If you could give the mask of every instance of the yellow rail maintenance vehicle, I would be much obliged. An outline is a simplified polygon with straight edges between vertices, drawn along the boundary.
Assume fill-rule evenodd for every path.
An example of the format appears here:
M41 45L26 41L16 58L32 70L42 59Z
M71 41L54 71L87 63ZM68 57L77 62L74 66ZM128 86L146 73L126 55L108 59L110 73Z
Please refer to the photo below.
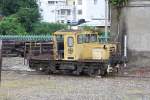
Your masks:
M91 76L100 75L105 75L109 72L112 72L117 65L121 63L121 57L119 54L118 43L100 43L98 40L98 33L96 32L91 31L71 30L60 30L62 31L58 31L53 34L53 53L50 54L46 57L31 57L29 61L30 68L34 69L39 70L45 71L53 73L61 73L59 72L72 73L78 75L80 75L82 72Z

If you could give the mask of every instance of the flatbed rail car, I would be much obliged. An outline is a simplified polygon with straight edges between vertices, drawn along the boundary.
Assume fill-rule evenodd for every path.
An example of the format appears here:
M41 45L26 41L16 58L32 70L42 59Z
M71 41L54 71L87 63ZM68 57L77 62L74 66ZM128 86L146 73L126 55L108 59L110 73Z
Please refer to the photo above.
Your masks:
M91 76L100 75L105 75L109 72L112 72L116 67L114 66L116 66L122 62L122 58L119 51L118 47L118 43L99 43L98 38L98 33L96 32L89 31L61 30L62 31L58 31L53 34L53 53L48 53L50 54L44 55L32 56L29 60L29 64L30 68L40 71L43 71L52 73L56 73L63 72L72 73L78 75L82 74L80 73L85 73Z

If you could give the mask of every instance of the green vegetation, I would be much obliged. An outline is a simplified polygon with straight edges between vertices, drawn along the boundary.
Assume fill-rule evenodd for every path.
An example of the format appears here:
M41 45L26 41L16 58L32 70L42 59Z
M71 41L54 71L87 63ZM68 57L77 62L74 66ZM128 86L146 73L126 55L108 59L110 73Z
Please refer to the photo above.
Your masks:
M89 31L98 32L99 38L98 36L99 42L103 43L107 42L110 37L110 32L107 33L107 36L104 31L103 32L100 28L96 28L91 26L83 26L82 29L86 31Z
M39 9L36 0L0 0L0 14L4 15L5 17L0 22L0 34L3 35L16 35L21 34L19 35L30 34L49 34L60 29L65 28L66 28L66 25L60 24L48 23L40 22L41 18L39 11Z
M21 23L24 28L25 26L25 28L28 33L32 32L32 24L38 21L39 21L40 16L38 12L38 9L34 8L28 9L24 8L20 8L18 12L16 14L18 18L20 23Z
M98 32L100 35L102 31L101 30L101 29L90 26L83 26L82 29L86 31L89 31Z
M82 26L83 30L88 31L94 31L96 29L94 27L90 26L83 26L83 28Z
M109 0L109 3L116 7L121 7L127 4L128 0Z
M37 6L36 0L0 0L0 11L3 15L7 16L17 13L21 8L30 10L35 9L35 12L38 8L38 4ZM37 12L38 14L40 13L38 12Z
M127 5L127 4L129 0L109 0L109 2L111 6L111 8L116 10L117 14L116 17L118 26L117 24L117 26L118 30L117 28L118 32L116 33L119 33L119 29L120 23L119 24L120 20L120 17L122 8Z
M118 13L118 19L119 21L119 17L121 12L121 8L126 5L127 5L128 1L129 0L109 0L109 2L112 6L116 8Z
M19 24L19 20L14 16L8 16L10 17L5 17L0 23L0 31L1 35L13 35L18 34L16 35L26 34L25 28L23 26L22 27L20 22Z
M51 23L41 22L36 22L38 23L34 23L33 26L33 30L31 34L38 34L36 35L44 34L47 35L45 34L49 34L61 29L66 29L67 27L67 25L55 23Z

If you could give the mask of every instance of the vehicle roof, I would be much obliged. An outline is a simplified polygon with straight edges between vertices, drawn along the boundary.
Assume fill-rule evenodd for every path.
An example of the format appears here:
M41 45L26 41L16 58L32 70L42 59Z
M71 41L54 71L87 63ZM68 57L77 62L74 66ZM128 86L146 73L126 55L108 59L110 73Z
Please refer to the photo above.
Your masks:
M83 30L79 30L67 29L63 30L65 29L56 31L57 32L81 32Z
M67 35L72 34L88 34L92 33L95 34L99 34L96 32L89 31L77 30L58 30L60 31L56 31L56 32L52 34L58 34L62 35L69 34Z

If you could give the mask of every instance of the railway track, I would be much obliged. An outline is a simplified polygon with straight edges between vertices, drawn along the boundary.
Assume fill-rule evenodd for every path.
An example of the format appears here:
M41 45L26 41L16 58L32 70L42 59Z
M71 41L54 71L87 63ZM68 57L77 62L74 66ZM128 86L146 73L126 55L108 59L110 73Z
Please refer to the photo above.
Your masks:
M14 72L18 74L22 74L31 75L53 75L51 76L56 75L60 76L58 75L64 76L68 76L73 77L71 76L75 76L77 75L68 74L70 75L66 74L60 74L62 73L53 74L47 74L44 72L31 71L19 70L14 70L9 69L5 70L2 70L2 72ZM104 78L137 78L140 79L138 78L150 79L150 76L144 76L130 75L121 75L117 74L115 75L108 75ZM80 77L89 77L86 75L79 75L81 76L77 76Z

